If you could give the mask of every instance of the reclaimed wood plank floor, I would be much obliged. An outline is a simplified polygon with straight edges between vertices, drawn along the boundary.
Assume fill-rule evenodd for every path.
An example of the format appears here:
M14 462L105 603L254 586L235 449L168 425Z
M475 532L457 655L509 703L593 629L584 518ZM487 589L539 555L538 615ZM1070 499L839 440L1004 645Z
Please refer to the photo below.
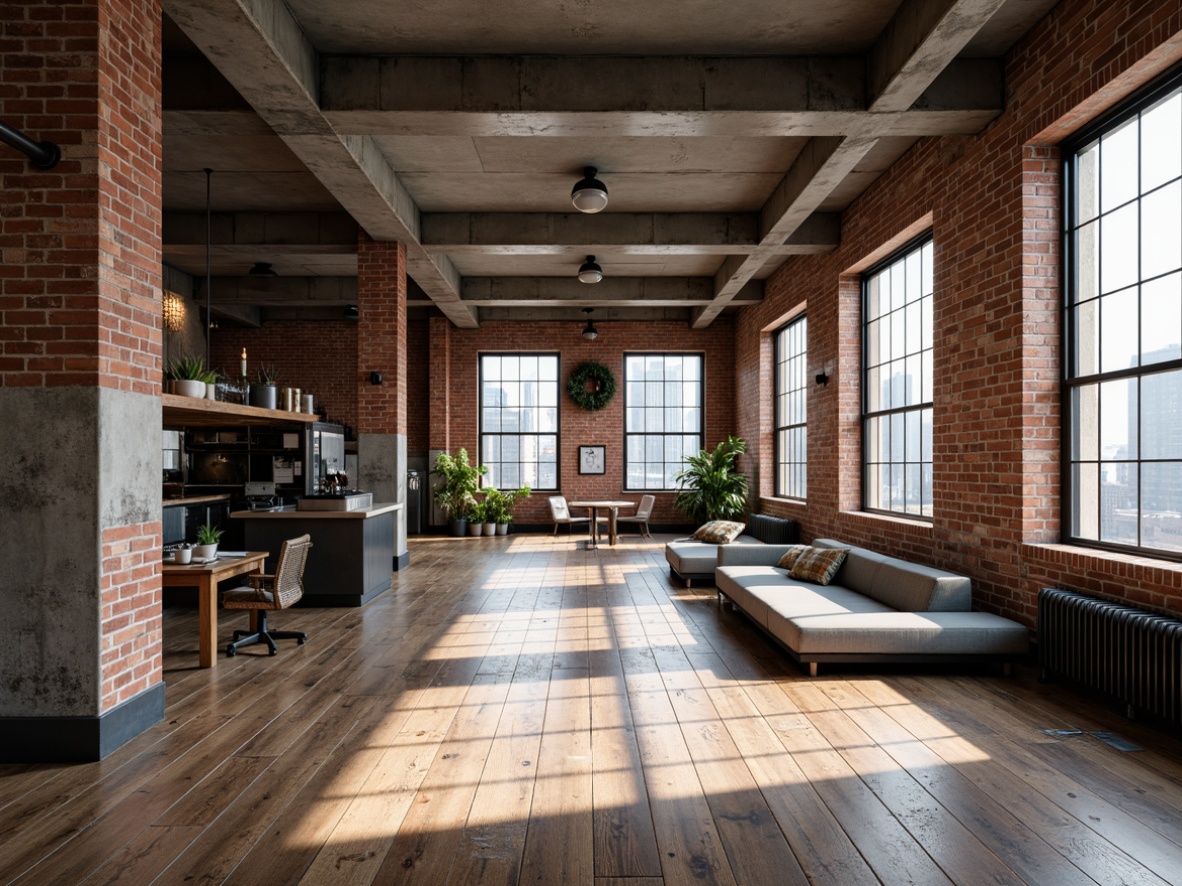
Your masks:
M660 538L585 551L578 538L520 535L482 539L415 538L410 569L396 575L394 589L360 609L296 609L274 620L310 634L307 646L283 643L277 657L251 648L209 670L198 670L196 609L170 608L164 613L166 719L98 764L0 766L0 883L41 884L554 884L669 886L676 884L1158 884L1182 883L1182 741L1054 686L1039 685L1028 668L1011 677L949 668L831 668L810 680L740 613L718 608L712 588L683 589L668 579ZM1113 731L1144 749L1123 753L1088 734ZM219 628L223 644L240 619L224 613Z

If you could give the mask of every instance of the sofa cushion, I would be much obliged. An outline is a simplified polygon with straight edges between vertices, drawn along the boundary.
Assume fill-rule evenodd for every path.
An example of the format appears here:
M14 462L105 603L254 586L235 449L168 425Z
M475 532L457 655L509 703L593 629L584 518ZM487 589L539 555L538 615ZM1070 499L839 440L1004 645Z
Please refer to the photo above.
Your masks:
M1021 655L1028 651L1028 631L1022 625L991 613L977 612L856 612L838 613L808 612L794 605L767 612L767 629L798 654L805 657L812 654L885 655L950 655L983 654Z
M830 583L847 556L849 549L835 548L810 548L799 555L791 568L790 575L795 580L814 582L824 586Z
M681 539L666 543L665 554L667 562L679 575L712 574L717 564L719 546L715 544L708 544L690 539ZM741 535L726 547L731 548L744 545L761 546L760 542L746 535Z
M740 522L719 520L710 522L696 532L694 538L708 544L727 544L735 540L743 531L745 524Z
M803 553L811 548L806 545L791 545L787 551L782 555L776 565L780 568L790 571Z
M812 546L827 548L846 548L850 551L845 562L833 580L847 587L880 601L897 610L908 612L941 611L969 611L971 607L971 581L968 577L907 561L829 539L817 539Z
M890 607L837 585L823 586L795 581L789 577L787 570L764 566L723 566L714 572L718 589L762 626L770 629L770 621L776 611L805 615L861 613L890 613Z

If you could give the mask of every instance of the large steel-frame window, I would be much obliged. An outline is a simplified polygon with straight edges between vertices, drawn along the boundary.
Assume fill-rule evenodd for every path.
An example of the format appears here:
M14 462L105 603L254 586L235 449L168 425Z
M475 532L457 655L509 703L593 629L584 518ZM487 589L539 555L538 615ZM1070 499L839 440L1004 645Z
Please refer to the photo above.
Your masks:
M625 489L630 490L674 490L678 485L674 477L683 467L684 456L697 454L704 447L704 385L703 356L699 354L624 354L625 415Z
M1100 121L1064 148L1065 202L1064 230L1066 338L1064 417L1064 535L1072 542L1121 550L1136 550L1182 560L1182 74L1175 74Z
M481 355L479 372L480 460L489 469L483 480L484 485L505 489L515 489L527 485L536 490L554 490L558 489L559 439L559 355L532 353L490 353Z
M930 519L932 515L933 311L933 245L929 234L899 251L863 275L863 507L868 510L896 513Z
M807 492L807 317L802 314L775 332L774 434L776 473L775 494L780 497L805 500Z

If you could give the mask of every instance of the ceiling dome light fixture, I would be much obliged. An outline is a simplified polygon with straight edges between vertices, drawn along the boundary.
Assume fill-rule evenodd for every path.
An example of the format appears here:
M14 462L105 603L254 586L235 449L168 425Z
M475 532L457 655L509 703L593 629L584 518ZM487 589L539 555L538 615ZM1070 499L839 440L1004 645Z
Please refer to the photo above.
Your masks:
M571 192L571 200L576 209L584 213L596 213L604 209L608 202L608 194L606 186L595 177L597 172L596 167L588 166L583 169L584 177L576 183Z
M597 264L593 255L588 255L585 262L580 267L577 274L579 282L593 284L602 281L603 275L601 266Z
M581 310L588 315L587 325L582 332L582 337L590 341L596 340L598 336L598 332L593 323L590 316L594 309L589 307Z
M349 305L344 308L343 315L345 319L352 320L359 320L359 309L357 305Z
M272 263L266 262L256 262L251 268L248 273L249 276L256 277L269 278L278 276L277 272L272 267Z

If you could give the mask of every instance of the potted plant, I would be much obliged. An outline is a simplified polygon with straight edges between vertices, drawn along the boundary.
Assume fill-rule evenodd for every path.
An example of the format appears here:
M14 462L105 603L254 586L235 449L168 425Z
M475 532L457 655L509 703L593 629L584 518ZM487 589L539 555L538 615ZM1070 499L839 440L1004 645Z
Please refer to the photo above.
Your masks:
M223 534L221 529L215 528L212 524L206 523L198 528L197 535L197 543L192 552L194 557L209 560L216 556L218 545Z
M264 365L259 368L258 375L259 382L249 386L249 400L251 406L269 409L277 409L277 390L276 383L278 375L274 365Z
M434 492L436 503L449 514L450 534L454 536L463 536L467 528L468 511L475 502L475 494L479 487L479 479L488 469L484 466L471 466L466 449L460 448L454 457L445 452L437 456L434 471L441 479Z
M210 369L204 373L203 377L206 387L206 398L210 400L217 400L217 386L221 377L219 371L215 369Z
M696 456L685 456L686 467L674 477L682 487L676 498L676 507L697 523L713 520L735 519L745 513L748 490L748 478L737 470L737 457L747 449L742 439L728 436L726 440L719 443L713 452L702 449Z
M499 500L499 510L496 522L496 530L498 535L506 535L510 524L513 519L512 511L517 502L527 497L531 494L530 486L523 486L511 492L498 492Z
M499 514L499 493L493 486L486 490L486 500L481 503L482 530L484 535L491 536L496 535L497 518ZM497 496L492 496L491 492L497 492Z
M485 516L485 507L483 502L473 500L468 507L466 512L467 524L467 530L469 536L477 537L483 535L483 527Z
M173 393L183 396L202 398L206 396L207 391L205 378L206 374L203 357L186 356L172 360L167 369L167 377L173 381Z

